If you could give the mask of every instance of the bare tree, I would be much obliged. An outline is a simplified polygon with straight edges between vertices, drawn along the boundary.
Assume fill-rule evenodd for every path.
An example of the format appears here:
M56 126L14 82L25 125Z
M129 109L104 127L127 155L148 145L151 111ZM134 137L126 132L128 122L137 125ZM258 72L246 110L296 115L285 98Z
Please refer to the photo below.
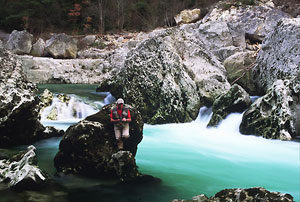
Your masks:
M126 0L116 0L117 2L117 26L120 31L123 29L124 23L124 4Z

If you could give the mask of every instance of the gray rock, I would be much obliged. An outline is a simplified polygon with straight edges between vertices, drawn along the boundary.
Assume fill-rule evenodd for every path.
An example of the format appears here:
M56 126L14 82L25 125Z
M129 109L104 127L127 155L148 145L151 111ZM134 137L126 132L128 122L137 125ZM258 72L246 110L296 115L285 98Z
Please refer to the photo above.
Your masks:
M227 78L230 83L236 83L240 85L243 88L250 94L252 94L252 95L256 93L256 89L251 72L252 68L254 67L255 63L256 52L254 51L249 51L245 52L239 52L227 58L224 62L224 66L227 72Z
M88 117L84 120L68 128L59 145L59 152L55 155L54 164L57 170L66 174L71 173L87 176L94 176L110 178L116 177L123 181L131 181L138 177L139 177L134 157L137 151L137 146L141 141L143 137L143 122L140 113L129 105L132 121L130 124L130 138L124 142L124 148L127 152L118 152L114 132L113 125L110 121L110 110L113 105L106 105L97 113Z
M32 46L33 36L25 30L24 31L20 31L14 30L10 35L7 44L7 48L16 54L29 54L32 48Z
M176 28L158 31L150 38L139 44L137 48L129 52L125 61L124 67L114 73L112 77L103 82L98 89L99 91L108 90L116 97L123 97L129 103L134 104L143 115L144 122L153 124L158 123L183 122L190 121L197 117L201 104L211 104L215 98L226 90L228 90L230 86L225 77L225 69L219 62L214 55L208 51L202 41L186 31L186 27L178 29Z
M9 160L0 160L0 183L5 183L8 187L19 190L29 189L33 189L44 184L48 178L48 176L40 170L37 166L37 159L35 151L35 147L32 145L27 148L27 150L25 153L17 156Z
M245 33L243 29L242 30L242 25L234 25L227 22L221 21L209 21L199 25L199 28L197 29L199 37L202 39L209 49L219 57L219 59L223 61L225 59L231 55L225 54L224 53L224 49L230 47L237 47L236 51L240 51L246 48L245 35ZM231 53L229 52L227 51L227 53Z
M53 93L47 89L46 88L40 96L41 104L43 108L47 107L51 105L54 97Z
M27 141L34 138L37 134L43 130L43 128L38 120L39 102L38 98L34 94L37 90L36 86L26 80L24 73L22 71L21 63L11 54L5 50L0 48L0 81L0 95L1 99L0 110L0 146L5 147L19 143L29 143L25 141Z
M37 90L36 86L29 82L27 80L22 70L22 67L20 61L8 51L0 47L0 101L1 99L0 108L0 147L6 147L23 144L29 144L46 136L44 132L45 128L41 124L39 120L40 101L36 94Z
M299 114L300 104L299 100L300 92L300 84L296 85L288 80L277 80L264 96L256 100L246 112L244 113L240 127L240 132L244 134L248 134L262 136L266 138L273 139L290 140L300 134L299 127Z
M93 84L101 82L104 78L108 78L110 74L110 70L112 69L111 64L105 59L57 59L41 57L23 56L18 56L21 60L23 70L26 75L28 80L34 83L70 83ZM115 63L116 61L111 60Z
M239 188L233 189L226 189L222 190L211 197L208 197L203 194L198 196L194 196L192 200L179 200L177 199L171 201L173 202L216 202L223 201L221 202L242 201L254 202L259 201L271 201L294 202L293 196L289 194L282 193L278 192L271 192L262 187L252 187L254 188L249 188L243 189Z
M215 100L212 107L213 114L208 124L208 126L216 126L223 120L231 113L238 112L242 112L248 108L251 104L251 100L249 95L243 88L236 84L234 84L226 94L222 95Z
M44 40L40 38L33 44L32 49L30 54L33 56L39 57L44 56L45 48L46 45Z
M267 36L263 42L262 47L260 51L256 60L257 65L253 69L253 77L260 93L262 94L267 91L267 89L271 87L276 80L281 79L289 79L296 80L300 81L300 70L299 66L300 62L300 18L296 18L292 19L282 19L277 25L273 31Z
M78 48L81 49L85 49L90 46L93 45L94 41L95 43L96 37L95 35L89 35L87 36L86 36L78 41Z
M77 56L77 43L69 36L63 33L59 34L56 34L46 41L46 45L45 49L47 53L48 54L54 58L58 58L67 59L76 58Z
M131 152L127 151L120 151L112 155L112 158L114 163L114 167L116 171L117 176L119 177L121 181L127 181L125 182L133 181L142 175L138 172L136 164L135 159Z
M290 18L289 15L275 8L271 7L267 4L262 4L257 6L247 5L238 6L234 6L232 2L228 1L222 1L207 15L204 17L203 22L220 22L218 21L229 23L231 28L236 26L241 27L244 31L247 37L254 41L262 41L267 34L273 30L279 20L283 18ZM226 3L228 5L232 4L232 6L228 8L223 7Z
M191 10L184 10L179 13L181 14L179 14L174 17L176 24L186 24L190 23L195 22L200 19L201 15L201 10L199 9L195 9Z

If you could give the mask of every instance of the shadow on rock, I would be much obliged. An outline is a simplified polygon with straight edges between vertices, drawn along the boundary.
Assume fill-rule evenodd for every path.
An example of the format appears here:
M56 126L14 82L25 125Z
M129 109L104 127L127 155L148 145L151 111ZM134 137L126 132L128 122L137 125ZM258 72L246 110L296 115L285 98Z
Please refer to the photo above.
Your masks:
M130 123L130 138L125 141L124 148L127 151L118 151L117 144L114 133L113 125L110 121L110 111L114 104L104 106L98 113L92 115L68 128L59 145L59 152L55 155L54 164L58 172L61 172L67 174L76 174L89 177L99 177L107 179L118 179L122 182L138 182L147 181L155 178L143 175L138 171L135 159L135 155L137 151L137 147L143 137L143 123L141 115L135 108L128 106L130 110L132 120Z

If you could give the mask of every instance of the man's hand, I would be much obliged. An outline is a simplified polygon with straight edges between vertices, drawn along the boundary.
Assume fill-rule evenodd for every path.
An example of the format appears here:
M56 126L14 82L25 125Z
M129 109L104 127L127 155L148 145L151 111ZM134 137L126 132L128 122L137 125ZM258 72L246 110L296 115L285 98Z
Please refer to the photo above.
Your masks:
M111 122L120 122L122 120L118 119L111 119Z
M127 120L128 119L124 118L123 117L122 122L127 122Z

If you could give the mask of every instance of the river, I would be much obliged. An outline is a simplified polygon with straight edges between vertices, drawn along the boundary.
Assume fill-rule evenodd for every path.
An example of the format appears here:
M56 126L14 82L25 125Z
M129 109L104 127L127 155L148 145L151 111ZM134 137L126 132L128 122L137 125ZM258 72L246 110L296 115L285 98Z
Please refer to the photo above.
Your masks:
M204 107L200 110L197 120L189 123L153 125L144 124L144 138L139 145L136 160L140 173L148 174L161 179L162 183L141 185L123 186L117 185L113 182L103 181L99 179L89 179L72 176L61 179L54 176L55 170L53 163L53 159L58 150L60 138L52 138L36 143L39 166L58 181L68 187L70 195L69 199L73 202L86 201L107 201L133 202L137 201L148 202L166 202L176 198L181 199L191 199L194 195L205 194L210 197L224 188L245 188L261 186L271 191L277 191L290 194L294 196L295 201L300 202L300 176L299 172L300 164L300 142L287 142L276 140L268 140L260 137L241 135L238 130L242 117L242 113L231 114L216 128L205 128L211 115L211 109ZM96 112L100 106L114 100L108 93L95 93L95 86L39 85L40 89L48 88L57 93L66 93L82 101L88 110L84 116L75 118L61 116L60 120L54 121L42 120L43 125L52 125L64 129L88 115Z

